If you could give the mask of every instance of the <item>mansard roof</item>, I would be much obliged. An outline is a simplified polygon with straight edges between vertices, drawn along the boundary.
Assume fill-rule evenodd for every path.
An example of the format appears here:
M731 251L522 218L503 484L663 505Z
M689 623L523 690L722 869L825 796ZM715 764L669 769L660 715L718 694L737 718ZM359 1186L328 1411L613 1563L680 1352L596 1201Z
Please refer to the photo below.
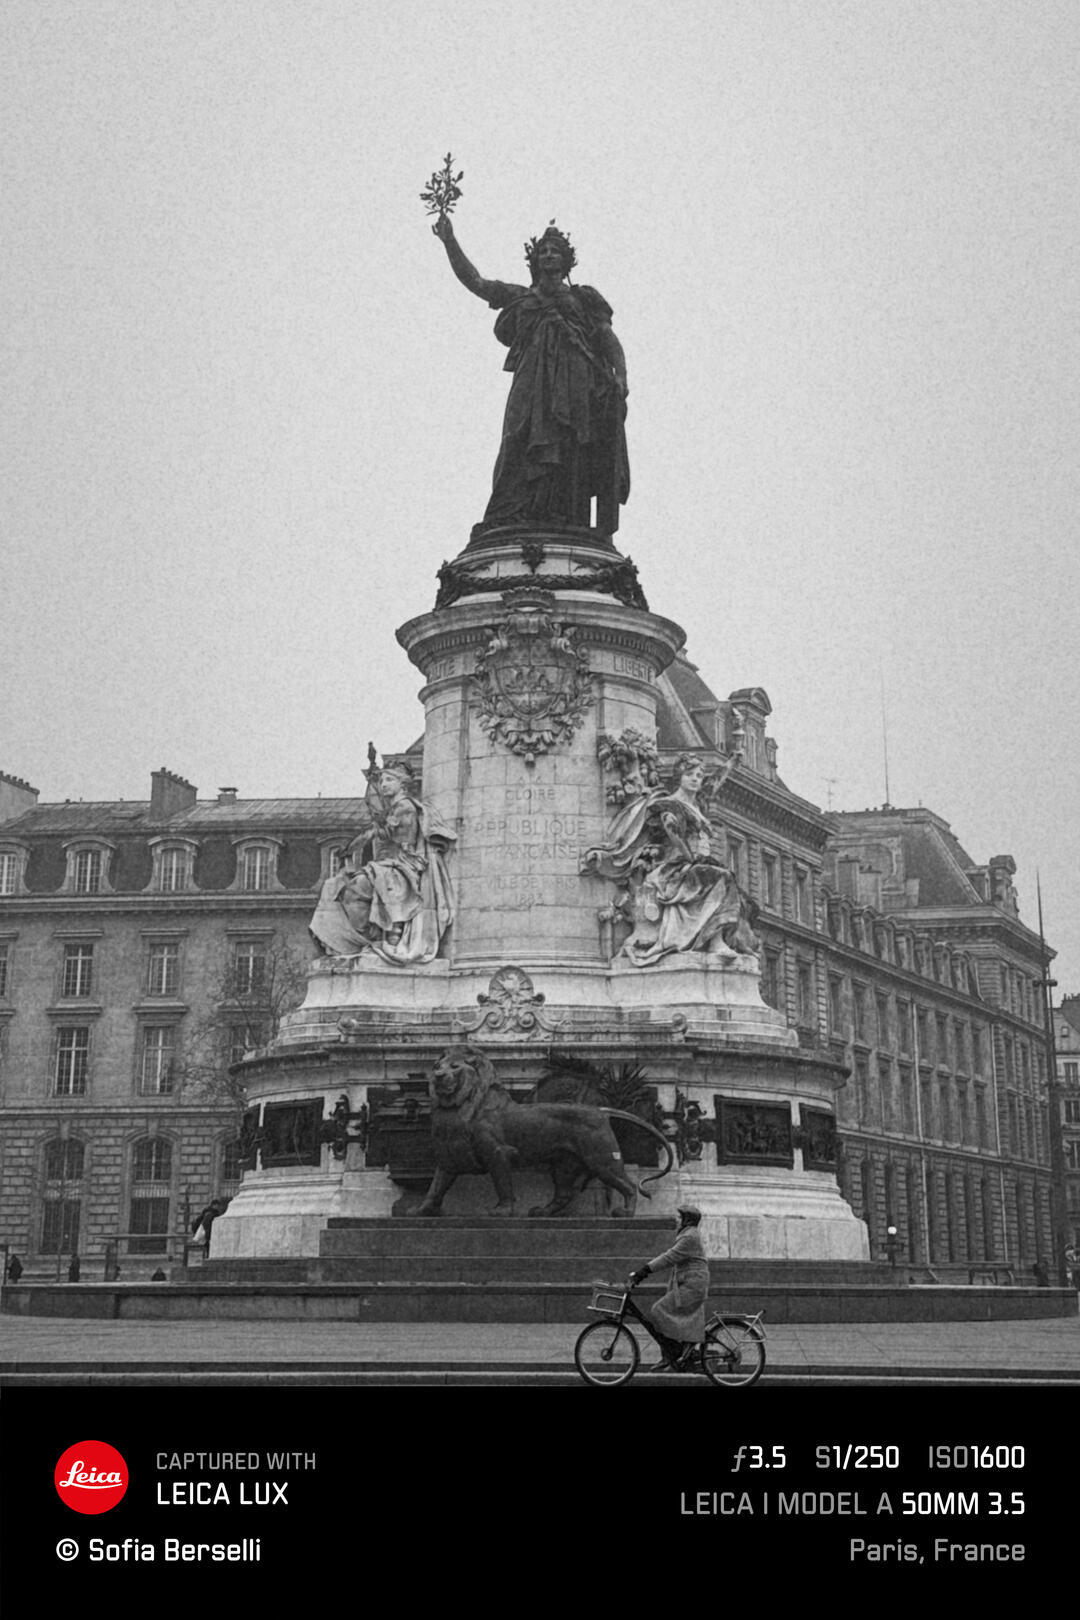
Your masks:
M363 798L307 798L261 798L220 802L208 799L166 818L152 817L150 801L75 801L39 805L16 818L0 825L0 836L19 838L61 835L139 833L166 828L177 833L223 830L330 827L353 823L363 812Z
M938 828L920 822L904 826L901 836L905 874L919 879L919 904L924 907L967 905L982 899L966 872L975 864L951 834L944 836Z
M1080 1033L1080 995L1066 995L1054 1011Z
M696 665L689 660L684 653L680 652L666 670L663 683L672 687L687 711L697 708L715 706L721 701L702 678Z
M925 807L908 808L884 806L877 810L833 812L831 818L835 833L834 842L838 854L867 852L874 846L890 851L893 869L888 875L901 884L917 878L919 907L956 907L983 903L983 897L969 875L978 867L954 836L947 822Z
M734 692L726 699L719 698L702 678L698 667L681 651L657 680L657 745L661 753L675 753L688 749L719 750L715 716L730 711L733 705L750 704L766 716L771 713L771 705L763 687L747 687ZM773 778L783 787L779 778Z

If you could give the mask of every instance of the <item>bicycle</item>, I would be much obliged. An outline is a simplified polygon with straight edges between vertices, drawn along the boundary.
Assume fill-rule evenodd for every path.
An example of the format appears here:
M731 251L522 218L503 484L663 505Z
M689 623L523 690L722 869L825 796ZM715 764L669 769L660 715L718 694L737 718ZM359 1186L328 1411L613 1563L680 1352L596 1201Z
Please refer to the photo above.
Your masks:
M637 1338L627 1325L627 1317L641 1325L652 1340L661 1343L658 1333L631 1297L633 1285L597 1283L588 1310L602 1319L585 1326L574 1345L574 1359L577 1370L587 1384L604 1387L628 1384L640 1366L641 1352ZM762 1312L751 1315L715 1313L707 1320L704 1341L694 1347L688 1361L677 1369L680 1373L701 1373L715 1385L750 1387L760 1377L766 1363L765 1330L761 1322Z

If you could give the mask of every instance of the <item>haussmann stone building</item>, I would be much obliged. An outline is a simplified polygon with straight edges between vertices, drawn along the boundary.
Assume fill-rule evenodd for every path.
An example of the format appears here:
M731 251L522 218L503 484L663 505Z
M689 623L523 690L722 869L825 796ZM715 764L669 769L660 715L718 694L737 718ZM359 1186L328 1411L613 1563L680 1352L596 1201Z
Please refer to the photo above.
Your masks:
M1063 1141L1068 1241L1075 1252L1080 1250L1080 994L1065 994L1054 1012L1054 1029L1060 1111Z

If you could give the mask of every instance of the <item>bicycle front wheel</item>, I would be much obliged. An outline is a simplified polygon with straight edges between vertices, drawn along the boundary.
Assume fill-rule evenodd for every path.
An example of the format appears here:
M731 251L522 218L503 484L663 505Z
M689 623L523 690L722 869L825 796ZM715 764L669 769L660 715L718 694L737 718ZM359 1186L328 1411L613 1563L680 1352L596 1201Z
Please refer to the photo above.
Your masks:
M574 1356L577 1369L587 1384L612 1386L624 1384L632 1378L639 1365L640 1352L636 1337L624 1326L615 1322L596 1322L584 1328L575 1345Z
M750 1386L760 1377L765 1365L766 1354L764 1340L750 1322L741 1317L724 1317L708 1332L702 1351L702 1366L709 1379L717 1385Z

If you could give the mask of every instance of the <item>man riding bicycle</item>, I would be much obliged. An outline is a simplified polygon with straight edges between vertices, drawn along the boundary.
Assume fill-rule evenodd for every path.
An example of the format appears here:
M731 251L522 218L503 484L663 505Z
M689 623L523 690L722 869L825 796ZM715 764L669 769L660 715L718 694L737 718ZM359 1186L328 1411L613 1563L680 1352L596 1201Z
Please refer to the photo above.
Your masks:
M702 1213L695 1205L681 1205L676 1210L677 1234L675 1244L630 1275L631 1286L636 1287L652 1272L670 1268L672 1273L667 1292L651 1307L650 1316L663 1352L662 1360L647 1370L651 1372L678 1371L690 1361L694 1347L705 1338L705 1307L709 1290L709 1269L699 1230Z

